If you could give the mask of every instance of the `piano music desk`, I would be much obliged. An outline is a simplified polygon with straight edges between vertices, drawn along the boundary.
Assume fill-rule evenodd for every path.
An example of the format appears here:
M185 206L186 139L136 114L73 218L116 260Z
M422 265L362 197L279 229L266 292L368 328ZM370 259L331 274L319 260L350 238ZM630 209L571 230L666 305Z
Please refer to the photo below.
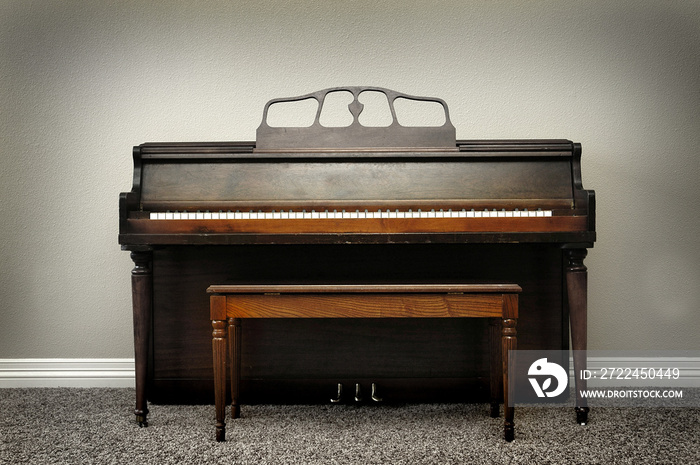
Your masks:
M518 316L518 295L521 291L520 286L512 284L460 284L426 285L399 284L395 285L252 285L212 285L207 290L210 294L210 311L213 329L213 350L216 416L216 441L225 441L226 383L227 346L231 363L230 367L232 404L231 415L233 419L240 416L239 389L241 359L240 354L241 333L240 319L245 318L464 318L468 317L489 318L496 323L501 319L501 356L499 361L498 343L494 344L492 331L491 354L491 416L498 416L498 365L501 365L504 405L504 437L508 442L514 439L514 409L508 405L510 389L508 382L508 351L516 349L516 324Z

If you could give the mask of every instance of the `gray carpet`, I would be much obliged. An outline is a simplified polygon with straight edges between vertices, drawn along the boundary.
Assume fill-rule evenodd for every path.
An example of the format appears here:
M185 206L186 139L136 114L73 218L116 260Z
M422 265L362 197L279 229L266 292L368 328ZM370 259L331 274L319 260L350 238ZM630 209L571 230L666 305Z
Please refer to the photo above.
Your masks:
M228 442L214 442L214 406L173 406L151 405L149 428L138 428L132 416L134 389L0 389L0 463L65 464L224 464L420 464L519 463L536 464L609 463L632 464L661 463L700 463L700 409L656 408L599 408L592 411L590 424L584 427L575 425L573 409L524 407L516 410L516 440L510 444L502 440L502 419L489 418L487 404L441 404L386 406L293 406L243 405L240 420L228 421Z

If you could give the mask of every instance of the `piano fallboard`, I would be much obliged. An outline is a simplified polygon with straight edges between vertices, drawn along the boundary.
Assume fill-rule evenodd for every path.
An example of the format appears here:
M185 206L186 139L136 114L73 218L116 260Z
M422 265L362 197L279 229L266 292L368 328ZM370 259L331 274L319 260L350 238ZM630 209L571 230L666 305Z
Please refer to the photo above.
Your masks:
M456 141L455 150L432 150L428 152L376 150L352 151L279 152L271 153L256 151L254 143L180 143L144 144L134 149L134 189L121 197L119 241L124 247L167 244L308 243L546 242L591 244L595 241L594 195L580 186L580 146L569 141ZM306 212L306 217L289 219L290 212ZM234 219L234 214L242 212L248 218ZM324 216L324 212L338 213L336 217Z

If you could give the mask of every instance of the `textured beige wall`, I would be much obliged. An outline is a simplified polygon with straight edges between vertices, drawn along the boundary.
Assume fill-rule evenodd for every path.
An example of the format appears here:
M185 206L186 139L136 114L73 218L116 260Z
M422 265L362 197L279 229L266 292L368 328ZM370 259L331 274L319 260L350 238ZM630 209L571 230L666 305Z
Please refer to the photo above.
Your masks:
M700 171L700 8L698 1L374 1L285 2L264 0L229 2L90 1L0 0L0 358L131 357L130 258L117 246L117 195L131 188L131 146L147 141L253 140L265 101L341 85L377 85L416 95L433 95L447 100L459 138L568 138L583 143L583 185L597 191L599 240L586 261L590 271L589 338L591 349L640 348L695 349L700 328L700 223L697 182Z

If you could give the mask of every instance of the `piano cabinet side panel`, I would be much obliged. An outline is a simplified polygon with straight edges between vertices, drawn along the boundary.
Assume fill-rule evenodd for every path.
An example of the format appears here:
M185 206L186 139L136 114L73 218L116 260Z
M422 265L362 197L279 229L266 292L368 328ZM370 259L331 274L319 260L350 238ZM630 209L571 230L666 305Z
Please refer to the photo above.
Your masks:
M212 284L256 283L369 282L429 282L475 280L511 281L521 285L518 344L521 349L560 349L568 340L562 304L562 258L560 249L550 245L471 245L426 244L422 245L227 246L171 247L155 250L153 264L154 294L153 354L149 397L151 401L180 403L209 402L213 399L211 340L207 287ZM243 322L242 363L242 401L293 402L293 394L281 392L274 398L258 399L253 392L274 392L281 379L302 391L318 391L319 380L364 380L397 384L396 380L404 379L403 387L415 381L416 389L394 389L398 396L411 391L412 400L421 400L415 393L418 388L427 391L432 379L437 384L460 385L470 380L483 384L488 378L488 321L472 319L433 319L429 320L247 320Z

